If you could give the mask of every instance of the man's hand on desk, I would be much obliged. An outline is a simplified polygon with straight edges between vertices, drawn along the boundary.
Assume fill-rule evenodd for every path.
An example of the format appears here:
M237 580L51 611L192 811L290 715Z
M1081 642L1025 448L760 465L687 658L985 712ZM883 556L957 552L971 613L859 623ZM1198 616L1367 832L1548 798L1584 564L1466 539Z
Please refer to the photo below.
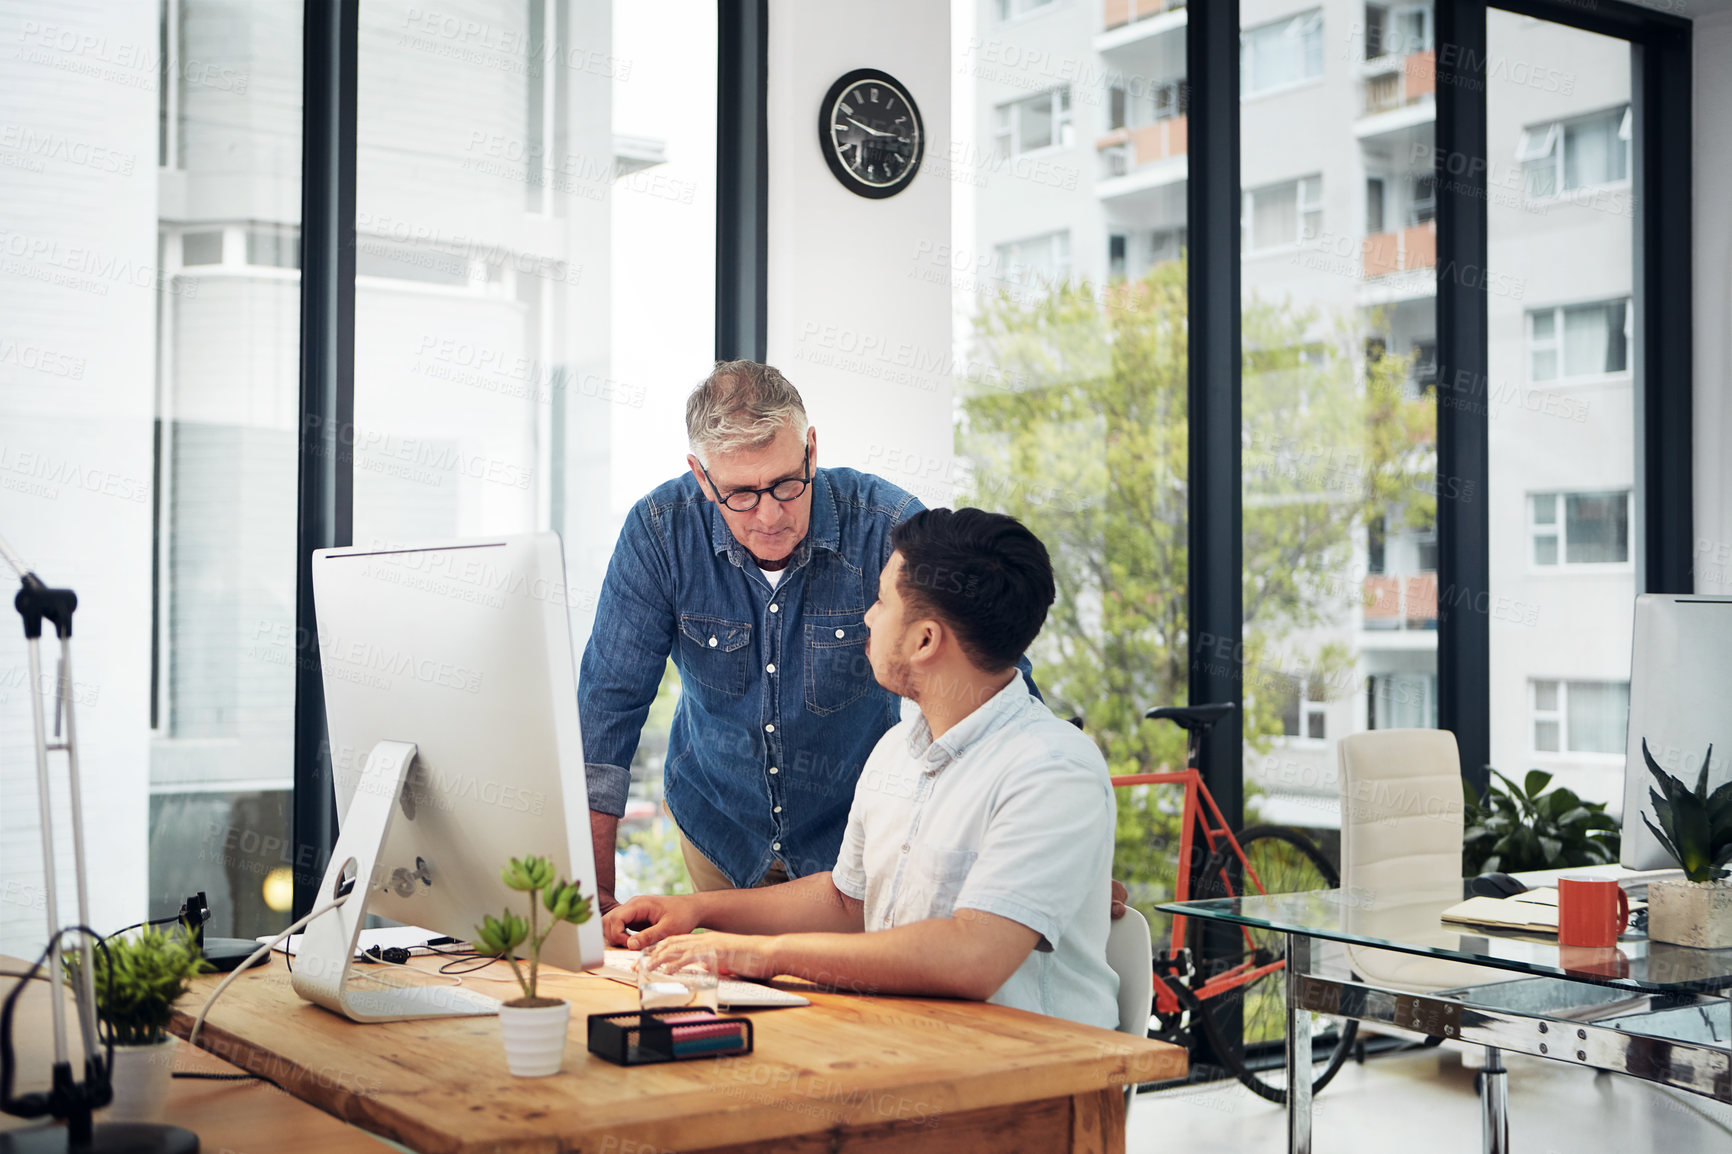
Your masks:
M631 949L646 949L668 937L690 933L698 926L699 916L696 899L691 895L659 896L644 895L616 905L603 916L604 939L610 945ZM643 927L633 931L632 926Z

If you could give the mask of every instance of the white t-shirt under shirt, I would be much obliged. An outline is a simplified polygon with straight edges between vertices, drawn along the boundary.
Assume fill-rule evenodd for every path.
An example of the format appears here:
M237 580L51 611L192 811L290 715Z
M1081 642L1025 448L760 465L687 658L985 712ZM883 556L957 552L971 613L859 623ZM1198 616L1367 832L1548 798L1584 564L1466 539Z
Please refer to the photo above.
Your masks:
M770 570L766 570L760 567L760 571L767 580L772 590L775 589L786 571L786 569Z
M1034 950L988 1001L1109 1029L1118 1025L1117 977L1104 956L1110 923L1109 895L1116 809L1107 767L1095 743L1031 695L1021 675L935 742L924 718L915 711L881 738L862 770L832 881L841 892L863 902L867 932L974 909L1012 919L1042 935Z

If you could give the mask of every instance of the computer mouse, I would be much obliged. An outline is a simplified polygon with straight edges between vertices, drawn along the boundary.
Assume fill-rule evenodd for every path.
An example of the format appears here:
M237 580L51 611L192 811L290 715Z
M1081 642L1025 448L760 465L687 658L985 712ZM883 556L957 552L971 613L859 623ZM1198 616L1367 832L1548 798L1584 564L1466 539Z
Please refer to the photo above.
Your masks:
M1500 872L1492 872L1479 875L1470 881L1470 892L1472 896L1485 896L1499 898L1507 898L1526 892L1528 887L1508 874Z

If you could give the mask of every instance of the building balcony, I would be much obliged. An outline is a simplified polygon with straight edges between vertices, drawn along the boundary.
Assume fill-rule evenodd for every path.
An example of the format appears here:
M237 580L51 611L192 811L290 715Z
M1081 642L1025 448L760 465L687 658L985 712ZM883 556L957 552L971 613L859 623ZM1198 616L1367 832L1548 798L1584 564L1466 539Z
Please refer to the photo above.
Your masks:
M1104 180L1129 175L1152 164L1187 155L1188 117L1180 115L1137 127L1116 129L1096 141L1097 153L1101 160L1100 178Z
M1155 18L1169 12L1185 8L1187 0L1103 0L1103 30L1110 30L1139 21Z
M1093 37L1096 52L1107 53L1133 46L1152 44L1155 38L1187 26L1186 0L1104 0L1102 30Z
M1361 91L1361 113L1355 124L1355 135L1362 140L1383 137L1393 133L1412 132L1424 125L1427 132L1435 117L1435 53L1427 51L1399 57L1384 57L1365 63Z
M1363 275L1367 281L1415 270L1436 268L1436 228L1434 220L1393 232L1385 232L1366 237L1362 243Z
M1437 627L1438 603L1438 580L1435 572L1404 575L1372 574L1364 579L1362 619L1363 628L1368 631L1434 631Z

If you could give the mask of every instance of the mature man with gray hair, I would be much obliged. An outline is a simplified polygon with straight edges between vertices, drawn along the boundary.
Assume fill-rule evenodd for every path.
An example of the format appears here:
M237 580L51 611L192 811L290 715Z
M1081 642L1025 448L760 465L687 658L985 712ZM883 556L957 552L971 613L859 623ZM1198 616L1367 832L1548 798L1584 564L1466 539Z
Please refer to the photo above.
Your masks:
M915 497L881 478L846 468L819 469L817 439L797 390L773 367L748 361L720 362L687 400L688 473L658 487L632 507L611 559L581 667L579 698L601 909L612 908L616 841L639 737L670 653L681 676L682 692L672 725L665 766L666 795L692 881L699 890L749 887L827 871L835 864L862 765L881 735L899 721L899 698L877 684L865 652L865 615L891 548L892 528L924 507Z

